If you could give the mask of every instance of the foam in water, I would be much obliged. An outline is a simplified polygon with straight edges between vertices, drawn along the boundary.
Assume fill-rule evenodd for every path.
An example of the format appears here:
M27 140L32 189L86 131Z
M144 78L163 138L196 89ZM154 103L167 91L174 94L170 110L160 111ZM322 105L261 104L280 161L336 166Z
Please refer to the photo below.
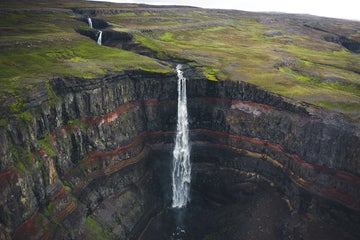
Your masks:
M191 171L190 156L189 135L188 124L187 99L186 94L186 79L183 75L183 73L181 70L181 64L176 67L178 78L178 109L177 130L175 143L175 147L173 151L173 158L172 181L172 208L181 208L186 206L190 199L189 195L190 189Z
M90 17L88 17L88 24L90 28L93 28L92 21Z
M99 30L98 35L97 43L100 45L102 45L102 31Z

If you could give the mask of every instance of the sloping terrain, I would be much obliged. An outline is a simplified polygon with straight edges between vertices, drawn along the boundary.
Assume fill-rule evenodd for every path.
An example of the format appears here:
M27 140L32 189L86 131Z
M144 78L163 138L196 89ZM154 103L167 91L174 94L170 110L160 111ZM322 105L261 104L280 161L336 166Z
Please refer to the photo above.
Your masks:
M105 45L118 46L114 48L97 45L95 41L80 35L81 30L90 30L95 38L97 31L88 27L85 16L107 21L108 25L104 31L112 32L116 31L132 33L135 44L126 47L145 55L144 47L153 50L153 55L159 59L190 62L192 66L201 67L208 78L215 80L225 80L246 81L257 85L264 89L300 100L342 112L355 119L359 119L360 85L360 26L359 22L300 15L272 14L260 14L235 11L211 10L187 7L157 7L141 5L102 3L76 1L44 2L11 1L1 3L1 35L0 39L1 53L1 90L3 102L8 100L8 94L16 98L20 106L24 89L29 92L39 83L58 76L68 75L89 78L101 75L107 72L135 68L156 71L171 71L168 67L160 65L157 61L122 50L123 44L119 44L119 39L111 41L111 34L104 34Z

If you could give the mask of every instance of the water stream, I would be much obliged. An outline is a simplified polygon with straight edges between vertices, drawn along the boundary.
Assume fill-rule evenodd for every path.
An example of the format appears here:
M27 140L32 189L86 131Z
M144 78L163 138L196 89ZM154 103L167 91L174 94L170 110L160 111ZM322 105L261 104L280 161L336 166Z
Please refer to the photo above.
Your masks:
M88 24L91 29L93 28L92 21L90 17L88 17Z
M187 98L186 95L186 79L183 75L183 73L181 70L182 65L177 65L176 69L178 77L178 97L177 130L174 150L173 151L173 157L172 180L172 208L182 208L186 206L190 199L189 193L190 193L191 168L190 159L189 133L188 126Z
M98 32L98 36L97 43L100 45L102 45L102 32L100 29Z

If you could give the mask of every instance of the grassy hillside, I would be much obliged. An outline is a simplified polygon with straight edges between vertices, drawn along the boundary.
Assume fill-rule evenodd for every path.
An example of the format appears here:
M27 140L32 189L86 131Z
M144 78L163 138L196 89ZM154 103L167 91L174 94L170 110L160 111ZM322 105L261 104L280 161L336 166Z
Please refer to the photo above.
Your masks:
M36 2L30 1L18 2L8 1L8 3L1 2L0 29L1 33L0 40L0 94L4 95L11 94L11 96L18 97L38 84L59 76L74 76L89 79L103 75L109 71L118 71L126 69L140 69L152 71L170 71L170 67L165 67L153 59L120 49L99 45L94 41L77 33L76 29L90 29L85 22L80 21L81 16L72 11L72 7L96 4L78 1L58 1L59 5L53 1Z
M258 14L239 11L208 10L199 8L173 7L154 7L142 5L102 3L79 1L59 1L56 5L53 1L35 2L0 2L2 11L0 25L1 32L0 43L1 94L9 94L16 96L34 85L56 76L69 75L87 78L99 76L109 71L137 68L154 71L171 71L168 66L160 64L157 60L117 48L97 45L95 41L78 33L77 29L90 30L85 21L78 20L83 17L90 16L107 21L110 25L106 30L131 32L136 42L156 52L156 58L165 60L186 59L195 67L200 67L210 80L222 80L247 81L270 91L342 112L355 119L360 119L360 54L356 53L356 43L360 43L360 22L295 15L269 14ZM346 41L350 42L355 49L346 45Z

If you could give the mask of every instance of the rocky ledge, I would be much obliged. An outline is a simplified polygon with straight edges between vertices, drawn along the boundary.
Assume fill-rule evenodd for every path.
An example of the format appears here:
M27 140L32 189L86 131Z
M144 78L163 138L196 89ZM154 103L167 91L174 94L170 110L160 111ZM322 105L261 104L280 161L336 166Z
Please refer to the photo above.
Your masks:
M175 73L163 74L139 71L126 71L107 75L101 78L89 80L70 78L55 79L51 81L52 99L35 100L27 110L31 117L11 119L7 125L0 128L0 192L0 239L95 239L99 236L115 239L136 238L149 221L166 203L159 177L164 170L159 168L159 161L168 161L172 159L155 159L156 153L165 149L169 152L173 143L176 120L177 79ZM287 199L290 209L295 212L322 214L328 208L327 218L345 222L354 239L359 236L356 230L360 225L360 148L359 126L340 115L270 93L248 83L227 81L208 81L198 70L186 69L185 74L188 79L188 102L194 172L193 188L216 199L221 197L225 188L232 197L247 190L247 182L262 181L277 190Z

